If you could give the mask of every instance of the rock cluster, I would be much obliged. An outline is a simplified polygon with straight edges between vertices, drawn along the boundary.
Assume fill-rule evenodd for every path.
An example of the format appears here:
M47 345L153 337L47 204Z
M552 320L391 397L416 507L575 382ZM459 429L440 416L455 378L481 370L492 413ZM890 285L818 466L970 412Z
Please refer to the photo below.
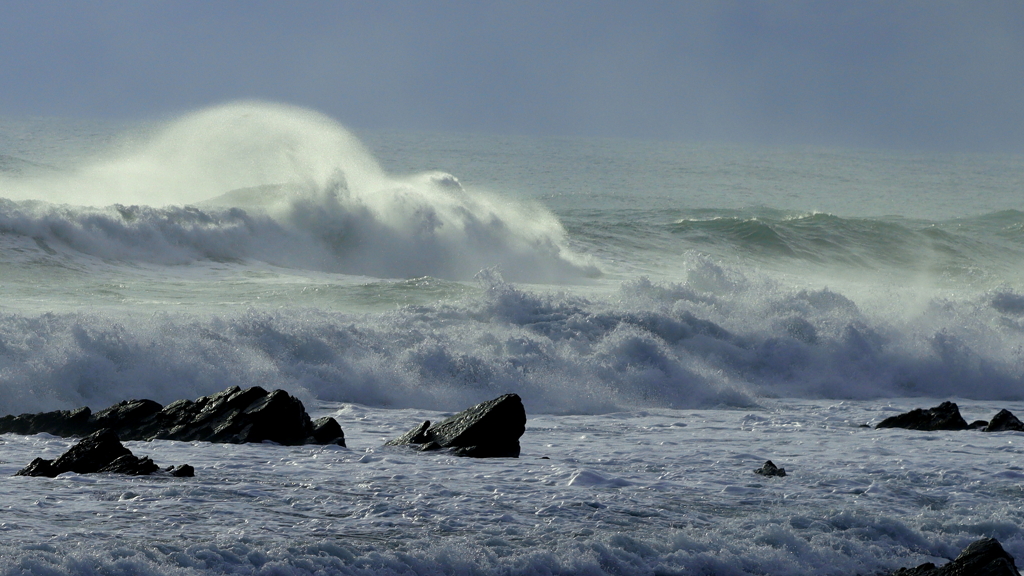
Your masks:
M400 437L387 441L386 446L412 445L423 451L445 449L456 455L474 457L518 457L520 453L519 439L525 431L526 415L520 396L513 394L507 394L498 398L478 404L434 425L428 420Z
M93 414L88 407L71 410L0 417L0 433L34 434L43 432L60 436L84 436L83 440L55 460L37 459L16 474L27 476L55 476L68 471L79 473L114 472L132 475L152 474L160 469L148 457L136 458L119 440L169 440L238 443L270 441L283 445L334 444L345 446L344 434L338 422L328 416L312 422L301 402L281 389L269 392L257 386L245 390L233 387L219 393L194 400L179 400L164 407L151 400L127 400ZM521 399L515 393L506 395L474 406L433 426L427 421L408 433L387 443L391 446L416 445L421 450L449 449L453 454L472 457L519 457L519 439L525 431L526 415ZM194 476L191 465L163 470L177 476Z
M931 563L926 563L913 568L902 568L894 572L889 576L1020 576L1012 556L1005 551L995 538L983 538L967 546L955 559L941 567L937 567Z
M988 432L1003 431L1024 431L1024 424L1010 412L1004 409L997 413L990 421L978 420L968 424L961 415L957 404L947 401L935 407L928 409L914 409L909 412L886 418L876 425L876 428L901 428L927 431L980 429Z
M52 460L37 458L15 474L21 476L37 476L54 477L66 472L74 472L79 474L109 472L130 475L148 475L161 470L149 457L138 458L121 443L116 433L109 429L103 429L86 437L59 457ZM171 467L164 470L174 476L194 476L194 468L188 465L181 465L177 467Z
M928 409L915 409L903 414L887 418L878 424L875 428L901 428L932 431L937 430L964 430L968 428L968 424L962 417L956 404L947 400L936 407Z
M0 417L0 433L32 434L44 432L60 436L84 436L109 428L122 440L149 440L158 439L228 443L240 443L270 441L285 445L318 444L332 444L345 445L343 430L333 418L327 417L312 422L300 401L282 390L267 391L257 386L243 390L236 386L213 395L191 400L180 400L165 406L151 400L128 400L93 414L87 406L74 410Z

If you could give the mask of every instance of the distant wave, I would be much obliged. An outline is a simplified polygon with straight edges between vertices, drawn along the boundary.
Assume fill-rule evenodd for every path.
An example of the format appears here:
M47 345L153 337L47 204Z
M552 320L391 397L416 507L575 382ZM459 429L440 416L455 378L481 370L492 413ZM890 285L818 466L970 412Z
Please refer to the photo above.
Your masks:
M28 236L54 250L69 250L105 259L182 265L196 260L258 260L282 266L396 278L427 276L467 280L481 269L498 265L510 279L539 282L571 282L596 273L598 269L568 247L564 228L550 212L536 205L517 204L482 191L464 189L454 176L436 171L403 177L385 174L352 136L330 119L305 110L270 104L242 103L213 108L173 122L136 149L63 173L0 180L0 223L0 233Z
M673 234L695 245L727 245L738 251L766 258L788 258L818 263L839 264L862 268L899 267L917 268L923 263L939 261L944 267L969 266L973 260L998 259L1007 256L1004 251L1009 249L1013 255L1024 256L1024 211L1008 210L982 216L941 222L910 220L899 218L843 218L835 215L818 213L795 215L777 212L752 217L745 215L679 219L668 228Z

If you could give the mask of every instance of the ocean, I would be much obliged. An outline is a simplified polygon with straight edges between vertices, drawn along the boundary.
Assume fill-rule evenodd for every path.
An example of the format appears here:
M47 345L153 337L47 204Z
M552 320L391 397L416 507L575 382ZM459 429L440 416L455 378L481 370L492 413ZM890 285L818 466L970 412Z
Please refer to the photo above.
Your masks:
M169 403L237 386L285 389L301 399L313 416L334 415L345 430L348 448L130 441L129 448L164 465L191 463L195 479L66 474L54 479L11 477L34 458L59 456L74 440L47 436L0 435L0 575L406 574L874 574L949 558L981 535L994 536L1017 558L1024 557L1022 433L926 432L864 428L898 412L954 399L968 420L991 418L1001 407L1024 414L1024 155L743 146L606 139L352 131L314 111L270 103L240 102L205 109L159 123L0 118L0 414L105 406L134 397ZM521 395L529 417L521 459L474 460L381 447L411 427L508 392ZM790 474L765 479L752 472L769 458Z

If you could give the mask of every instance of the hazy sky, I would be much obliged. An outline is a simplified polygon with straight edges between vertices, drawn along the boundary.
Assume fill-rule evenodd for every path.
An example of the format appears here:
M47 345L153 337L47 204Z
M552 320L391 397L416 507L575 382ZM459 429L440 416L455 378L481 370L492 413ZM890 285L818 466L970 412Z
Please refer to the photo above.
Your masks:
M0 21L0 115L152 118L236 99L266 99L315 108L354 128L560 135L587 135L692 140L976 150L1024 151L1024 1L908 1L834 0L814 2L689 1L392 1L268 2L186 1L62 2L7 0Z

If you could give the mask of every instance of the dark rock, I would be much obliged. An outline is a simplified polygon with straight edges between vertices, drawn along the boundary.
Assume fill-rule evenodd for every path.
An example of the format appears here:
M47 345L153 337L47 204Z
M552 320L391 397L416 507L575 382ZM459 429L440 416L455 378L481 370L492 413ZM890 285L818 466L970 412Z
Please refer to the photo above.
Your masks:
M131 439L133 431L142 429L147 426L151 426L157 414L161 411L162 407L159 403L146 399L124 401L96 413L90 418L90 424L98 429L112 429L120 438Z
M343 446L345 445L343 430L335 419L330 417L322 417L312 422L312 428L311 443L308 438L306 444L335 444Z
M59 473L54 471L53 465L53 460L49 460L37 457L27 466L16 473L15 476L31 476L36 477L40 476L51 477L56 477Z
M1020 576L1013 559L994 538L984 538L969 545L952 561L938 568L933 563L926 563L914 568L902 568L892 573L891 576Z
M385 445L390 446L394 446L412 444L426 444L431 441L431 437L427 432L430 427L431 422L427 420L420 425L399 437L389 441Z
M427 421L399 437L387 442L385 446L419 445L421 450L428 450L445 448L460 456L479 457L518 457L520 453L519 439L525 431L526 414L519 395L507 394L497 398L474 406L434 425Z
M1005 431L1024 431L1024 424L1008 410L1002 409L992 419L985 428L986 432Z
M26 467L15 474L22 476L40 476L53 477L66 472L73 472L81 474L103 472L109 472L133 475L148 475L160 469L149 457L138 458L122 445L115 433L108 428L89 435L55 460L36 459Z
M130 453L121 456L110 463L99 468L96 472L118 473L128 475L149 475L159 470L159 467L147 456L139 458Z
M94 414L88 409L0 417L0 433L31 434L45 432L60 436L86 436L102 429L111 429L123 440L146 440L159 439L237 443L269 441L286 445L296 445L312 443L345 445L343 430L333 418L322 418L313 423L299 400L282 390L268 392L259 386L243 390L238 387L232 387L219 393L194 400L179 400L164 407L151 400L131 400L122 402Z
M183 464L176 467L170 467L166 470L170 472L171 476L178 477L194 477L195 473L194 469L191 465Z
M753 471L757 474L770 477L782 477L786 476L785 469L777 467L772 461L768 460L759 468Z
M973 430L984 430L989 424L989 422L984 420L977 420L972 422L968 425L968 429Z
M875 428L901 428L930 431L941 430L966 430L968 426L967 422L961 417L957 404L947 401L936 407L928 409L915 409L910 412L887 418L878 424Z
M90 423L91 411L87 406L70 411L64 410L32 414L24 414L17 416L10 415L0 418L0 433L11 433L29 435L43 432L63 437L70 436L85 436L96 430Z

